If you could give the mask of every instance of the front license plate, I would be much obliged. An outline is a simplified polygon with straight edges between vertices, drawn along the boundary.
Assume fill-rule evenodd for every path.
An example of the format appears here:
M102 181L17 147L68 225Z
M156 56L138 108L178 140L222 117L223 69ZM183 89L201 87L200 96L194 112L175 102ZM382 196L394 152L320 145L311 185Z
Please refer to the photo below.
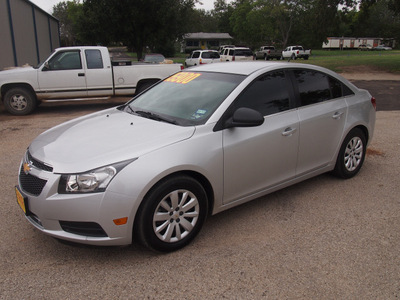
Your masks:
M22 194L19 190L19 189L16 185L15 189L17 200L18 203L21 208L24 212L26 215L27 213L27 198L24 196Z

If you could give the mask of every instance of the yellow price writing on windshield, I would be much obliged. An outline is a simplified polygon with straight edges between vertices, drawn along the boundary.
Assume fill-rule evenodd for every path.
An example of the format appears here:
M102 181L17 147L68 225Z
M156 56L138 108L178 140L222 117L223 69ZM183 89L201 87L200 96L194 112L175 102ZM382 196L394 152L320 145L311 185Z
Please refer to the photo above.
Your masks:
M184 72L180 72L182 73L178 73L166 79L165 81L170 82L185 84L188 83L201 75L200 73Z

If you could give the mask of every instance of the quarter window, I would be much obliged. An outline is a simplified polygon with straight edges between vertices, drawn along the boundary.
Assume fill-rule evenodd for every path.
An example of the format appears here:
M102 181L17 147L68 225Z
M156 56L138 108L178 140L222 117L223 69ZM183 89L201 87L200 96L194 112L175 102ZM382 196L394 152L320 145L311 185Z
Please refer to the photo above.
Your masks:
M100 50L85 50L85 53L87 64L88 69L102 69L103 67L103 63L101 54Z
M253 82L238 98L235 103L235 109L242 107L245 107L257 110L264 116L287 110L290 108L289 93L287 87L286 77L284 71L276 71L264 75Z

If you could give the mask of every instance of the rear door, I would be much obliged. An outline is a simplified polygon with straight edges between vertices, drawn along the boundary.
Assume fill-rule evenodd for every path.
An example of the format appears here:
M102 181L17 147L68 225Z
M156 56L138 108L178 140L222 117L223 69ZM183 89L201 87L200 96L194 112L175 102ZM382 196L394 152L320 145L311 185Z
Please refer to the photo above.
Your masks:
M343 88L341 82L323 73L311 70L298 69L293 71L299 106L298 112L300 124L299 153L297 169L296 174L300 175L325 167L333 160L335 160L335 153L340 145L340 141L342 137L347 116L347 103L342 93Z
M103 62L110 61L103 59L103 53L98 49L84 49L85 56L84 57L86 64L86 79L88 94L89 97L94 96L109 96L113 94L113 82L111 65Z

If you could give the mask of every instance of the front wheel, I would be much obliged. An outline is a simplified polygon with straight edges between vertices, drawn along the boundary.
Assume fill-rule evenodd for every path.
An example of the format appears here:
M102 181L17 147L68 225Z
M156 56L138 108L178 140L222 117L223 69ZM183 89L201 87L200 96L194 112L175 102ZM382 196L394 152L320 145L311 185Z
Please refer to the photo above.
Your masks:
M169 178L156 185L148 194L144 199L135 219L134 230L135 237L144 245L153 250L164 252L170 252L182 248L191 242L199 232L206 218L208 204L207 195L202 185L193 178L181 175Z
M353 177L358 173L362 166L365 158L366 148L366 138L364 132L358 128L353 128L349 133L344 140L339 153L335 167L334 172L339 177L347 179Z
M14 115L28 115L36 108L37 104L36 98L34 94L29 90L23 87L16 87L7 91L4 96L4 106L8 112Z

